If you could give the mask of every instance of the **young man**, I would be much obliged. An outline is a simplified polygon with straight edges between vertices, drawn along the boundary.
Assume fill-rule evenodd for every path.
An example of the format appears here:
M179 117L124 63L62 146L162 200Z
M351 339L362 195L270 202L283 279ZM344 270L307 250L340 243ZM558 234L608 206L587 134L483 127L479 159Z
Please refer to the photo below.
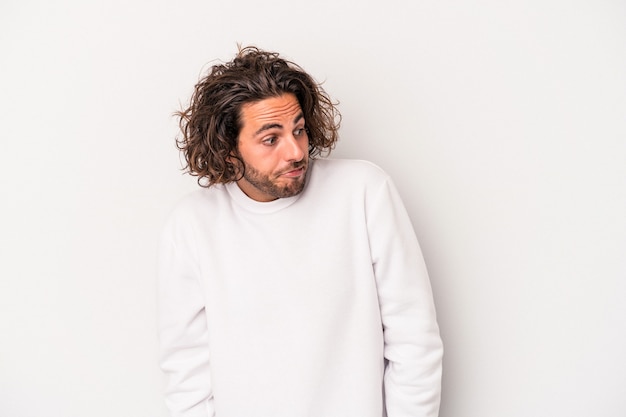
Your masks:
M388 175L368 162L317 158L333 149L341 117L326 94L301 68L275 54L244 47L233 61L215 67L197 84L189 108L179 113L182 133L177 144L185 156L189 173L199 176L200 189L179 203L165 224L160 245L159 286L161 366L167 377L166 402L173 417L383 417L436 417L439 411L442 349L427 272L409 218Z

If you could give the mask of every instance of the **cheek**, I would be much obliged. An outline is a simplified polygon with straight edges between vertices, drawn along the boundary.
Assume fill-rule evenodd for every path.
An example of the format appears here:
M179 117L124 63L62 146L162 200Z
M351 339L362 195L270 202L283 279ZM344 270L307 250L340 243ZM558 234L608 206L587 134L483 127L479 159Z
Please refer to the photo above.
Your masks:
M261 148L253 152L249 152L244 156L244 160L246 164L254 167L257 171L262 172L271 172L275 164L275 156L272 152L268 152L268 151Z

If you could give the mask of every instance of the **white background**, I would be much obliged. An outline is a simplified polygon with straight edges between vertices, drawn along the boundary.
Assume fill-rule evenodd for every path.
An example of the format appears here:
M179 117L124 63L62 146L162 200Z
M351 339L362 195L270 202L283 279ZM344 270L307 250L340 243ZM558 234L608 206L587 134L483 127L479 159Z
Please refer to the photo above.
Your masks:
M339 102L345 120L336 156L370 159L391 173L407 205L430 270L446 352L441 417L626 416L626 3L617 0L437 1L246 0L238 1L33 1L3 0L0 6L0 417L84 417L167 416L162 401L155 321L155 246L160 223L175 201L196 187L194 178L182 175L174 140L178 128L171 114L186 102L200 74L215 59L230 60L238 42L281 52L313 74Z

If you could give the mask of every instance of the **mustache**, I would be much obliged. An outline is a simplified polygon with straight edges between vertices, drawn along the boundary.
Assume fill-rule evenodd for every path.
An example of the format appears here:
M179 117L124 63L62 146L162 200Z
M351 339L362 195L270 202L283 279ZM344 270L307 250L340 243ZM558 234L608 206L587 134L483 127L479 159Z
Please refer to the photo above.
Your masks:
M300 160L302 161L295 162L291 164L290 165L290 166L280 172L279 175L282 175L288 172L296 170L306 166L307 164L308 163L304 160Z

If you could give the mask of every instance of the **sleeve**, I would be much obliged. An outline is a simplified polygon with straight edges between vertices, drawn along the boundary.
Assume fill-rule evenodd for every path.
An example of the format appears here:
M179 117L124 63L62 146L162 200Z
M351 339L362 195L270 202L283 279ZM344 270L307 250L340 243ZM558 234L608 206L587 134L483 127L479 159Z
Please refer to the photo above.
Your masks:
M386 361L384 380L385 404L388 417L436 417L439 412L441 385L443 348L438 327L430 282L420 248L407 213L398 193L390 179L386 178L385 183L368 198L368 225L373 262L384 334L384 354Z
M209 365L208 334L204 303L199 280L199 270L191 249L192 245L170 222L163 230L159 246L158 269L158 322L160 349L160 365L166 377L165 401L172 417L214 417Z

